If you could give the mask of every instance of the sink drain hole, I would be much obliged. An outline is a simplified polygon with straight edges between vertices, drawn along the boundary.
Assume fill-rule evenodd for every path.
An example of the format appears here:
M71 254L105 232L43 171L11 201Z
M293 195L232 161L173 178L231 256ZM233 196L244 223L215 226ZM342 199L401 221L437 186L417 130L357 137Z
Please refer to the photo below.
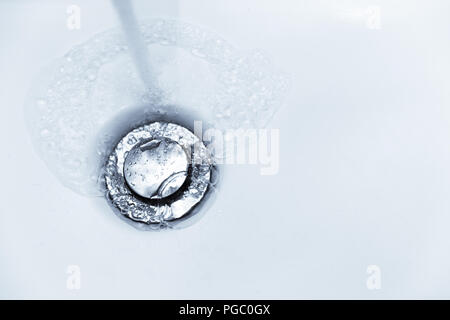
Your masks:
M135 129L125 135L116 146L107 160L105 174L105 182L107 190L107 200L119 216L138 228L149 229L170 228L199 212L199 205L204 199L209 189L214 163L209 151L200 139L189 130L177 124L165 122L154 122Z

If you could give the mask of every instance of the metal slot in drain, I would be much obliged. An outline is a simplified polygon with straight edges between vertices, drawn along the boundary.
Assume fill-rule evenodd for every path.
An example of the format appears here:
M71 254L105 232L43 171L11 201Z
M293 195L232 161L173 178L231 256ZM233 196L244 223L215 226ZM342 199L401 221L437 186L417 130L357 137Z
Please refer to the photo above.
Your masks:
M213 160L208 150L201 140L189 130L177 124L164 122L154 122L135 129L124 136L119 142L109 157L106 165L105 176L106 187L108 192L107 198L116 213L128 222L141 229L157 229L170 228L191 217L198 212L198 206L204 199L209 189L213 166Z

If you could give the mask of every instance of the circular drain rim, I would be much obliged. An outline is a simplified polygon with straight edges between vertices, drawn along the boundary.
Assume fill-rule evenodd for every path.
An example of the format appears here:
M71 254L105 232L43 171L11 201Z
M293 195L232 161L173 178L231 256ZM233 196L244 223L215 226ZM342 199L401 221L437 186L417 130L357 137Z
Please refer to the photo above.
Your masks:
M126 134L119 142L108 158L105 171L105 182L107 190L107 200L117 214L128 222L139 228L154 230L173 227L179 222L188 218L194 213L194 209L204 198L209 188L213 163L213 158L201 140L189 130L177 124L165 122L154 122L135 129ZM190 160L188 174L185 182L176 192L169 196L161 199L149 199L139 196L130 189L124 177L124 164L127 155L134 147L147 141L162 138L171 139L179 144L187 153Z

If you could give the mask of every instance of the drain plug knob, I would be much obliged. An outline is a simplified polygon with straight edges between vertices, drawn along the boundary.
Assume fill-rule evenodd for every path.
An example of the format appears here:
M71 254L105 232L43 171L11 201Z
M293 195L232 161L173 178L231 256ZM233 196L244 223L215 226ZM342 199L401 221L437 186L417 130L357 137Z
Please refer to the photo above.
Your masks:
M127 183L131 190L142 197L150 199L159 199L167 197L176 192L183 184L187 176L189 162L187 154L182 147L176 142L168 138L156 138L137 145L130 151L126 157L124 165L124 176Z

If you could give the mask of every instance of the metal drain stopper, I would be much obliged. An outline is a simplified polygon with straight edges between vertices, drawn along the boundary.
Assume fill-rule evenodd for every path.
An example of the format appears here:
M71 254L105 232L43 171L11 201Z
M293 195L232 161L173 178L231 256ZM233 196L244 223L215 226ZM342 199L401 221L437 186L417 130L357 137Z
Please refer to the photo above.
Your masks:
M201 202L204 198L209 189L213 166L213 159L208 150L200 139L189 130L179 125L165 122L154 122L133 130L123 137L109 156L105 170L105 182L107 190L107 200L119 216L140 229L153 229L171 228L197 213Z
M136 193L144 198L155 199L160 199L169 196L178 190L185 181L188 169L188 158L186 153L179 144L167 138L161 139L154 139L136 146L129 152L125 160L124 167L124 171L125 179L129 187Z

